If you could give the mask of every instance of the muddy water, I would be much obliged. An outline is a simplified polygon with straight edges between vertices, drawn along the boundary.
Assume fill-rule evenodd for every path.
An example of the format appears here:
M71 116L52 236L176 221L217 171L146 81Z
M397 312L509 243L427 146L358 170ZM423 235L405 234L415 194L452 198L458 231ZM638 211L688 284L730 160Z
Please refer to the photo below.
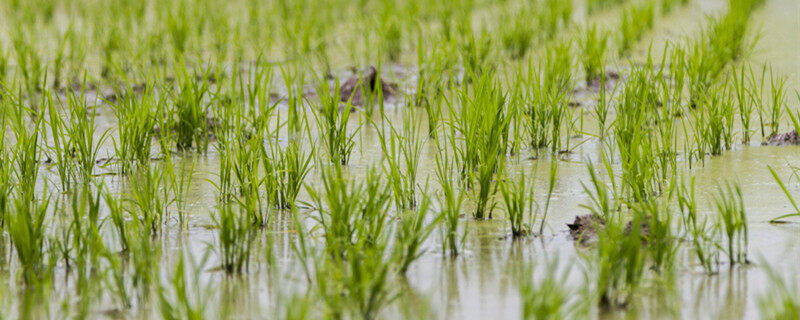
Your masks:
M577 248L569 238L566 225L576 215L587 213L580 205L589 201L580 182L589 179L583 159L598 159L599 143L589 140L560 162L545 234L541 237L519 241L509 239L508 225L499 211L493 221L463 220L468 229L464 253L456 259L443 258L436 233L425 245L426 253L412 265L405 280L392 284L405 292L381 315L386 318L511 319L520 317L520 302L515 271L525 261L541 265L548 261L559 260L558 273L569 273L569 279L565 284L575 299L580 299L585 282L580 252L587 249ZM215 190L211 183L219 167L218 155L212 148L208 155L183 155L178 165L185 166L196 160L194 182L189 193L189 229L170 228L163 240L162 274L170 272L181 247L186 247L197 259L209 252L208 262L200 275L200 285L208 295L210 312L245 318L272 315L292 293L302 293L306 287L299 264L292 251L295 227L287 213L276 213L278 223L267 231L274 241L271 245L278 261L270 268L258 257L249 273L241 278L225 276L214 268L220 264L217 255L209 249L216 241L209 214L215 210ZM767 223L770 218L792 212L789 204L766 168L772 165L783 178L790 175L786 165L800 166L800 147L738 146L734 150L709 160L689 172L697 177L698 198L703 214L711 214L710 202L719 182L733 179L739 182L744 192L750 234L749 257L757 263L764 261L786 274L800 274L800 221L779 225ZM705 276L685 245L679 253L677 277L667 289L644 290L626 311L589 311L592 317L613 319L634 316L649 318L747 319L758 317L757 299L769 287L765 273L756 267L721 268L720 275ZM765 31L751 61L767 61L791 79L790 88L797 89L800 70L800 4L792 0L770 0L754 17L755 23L763 25ZM692 1L689 8L678 8L666 18L657 20L656 28L643 43L654 42L654 49L669 41L680 41L698 30L703 16L721 10L723 1ZM358 179L372 165L381 163L381 152L374 129L364 126L347 174ZM549 159L534 160L521 157L506 161L509 172L537 172L536 197L545 199ZM429 140L423 151L419 180L433 175L435 147ZM57 284L49 300L51 314L61 309L61 302L72 295L73 289ZM102 179L115 192L124 192L129 188L121 177L107 176ZM113 115L100 109L100 132L114 128ZM0 297L7 310L20 310L22 297L10 302L12 294L7 292ZM403 121L396 105L387 105L387 117L391 123ZM102 307L111 298L106 294L96 302L98 312L116 312ZM616 11L598 17L599 23L613 23ZM634 51L634 59L643 57L648 46L642 44ZM52 170L45 169L42 181L56 179ZM595 128L588 110L584 110L587 128ZM317 186L317 171L312 173L306 183ZM800 183L790 182L790 190L800 195ZM14 287L14 279L2 278L0 283ZM134 318L149 318L150 314L125 314ZM464 212L468 217L472 201L466 201ZM266 249L263 244L256 247L257 256ZM310 200L304 190L299 201ZM306 217L316 213L303 208ZM358 117L353 118L351 128L358 124ZM111 153L110 145L100 155ZM309 218L304 223L313 224Z

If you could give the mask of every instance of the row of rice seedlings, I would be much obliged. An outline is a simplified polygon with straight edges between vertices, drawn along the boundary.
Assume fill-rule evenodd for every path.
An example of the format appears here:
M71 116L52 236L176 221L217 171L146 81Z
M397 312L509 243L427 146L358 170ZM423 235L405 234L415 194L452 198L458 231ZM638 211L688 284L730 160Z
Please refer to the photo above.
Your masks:
M375 128L378 135L386 164L384 171L389 180L391 186L398 211L413 209L416 205L417 176L423 144L421 133L420 123L413 106L403 110L403 116L402 127L400 132L390 124L388 130L383 127L389 121L385 117L380 127L373 122Z
M351 106L349 102L352 97L348 97L348 103L340 105L339 84L337 79L332 89L324 79L320 79L317 87L318 97L318 101L311 106L315 109L314 115L318 131L318 138L322 140L322 146L327 153L331 162L345 165L349 163L350 157L355 145L355 138L361 128L361 123L352 133L348 132L348 125L351 113Z
M642 39L645 33L652 29L654 25L655 13L654 2L647 2L645 3L628 7L623 10L619 28L618 49L620 56L628 54L635 43Z

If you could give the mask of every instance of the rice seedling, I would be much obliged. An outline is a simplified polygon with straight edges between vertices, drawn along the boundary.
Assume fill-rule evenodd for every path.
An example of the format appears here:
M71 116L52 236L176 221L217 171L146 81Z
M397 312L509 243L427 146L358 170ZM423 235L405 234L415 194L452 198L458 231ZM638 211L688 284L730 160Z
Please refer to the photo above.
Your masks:
M374 126L378 135L386 164L384 171L389 180L391 186L398 211L414 208L417 203L416 196L418 168L423 145L420 123L412 107L403 111L403 123L400 132L389 124L388 130L381 125L380 127L373 121ZM384 118L383 124L388 123L388 119Z
M663 203L662 200L649 199L641 202L633 206L634 215L641 216L642 230L641 234L646 244L645 248L648 254L650 263L652 264L651 269L660 274L665 275L674 270L676 257L679 243L673 232L672 213L668 204ZM664 201L670 201L672 197L672 191L668 196Z
M515 60L523 58L530 49L534 42L535 31L530 18L532 14L530 8L524 7L519 11L509 14L510 16L502 20L502 42L505 49L509 54L511 58Z
M199 261L190 253L183 250L179 253L177 262L173 270L166 280L166 283L160 281L158 289L158 306L159 315L166 319L185 319L198 320L206 318L206 312L205 308L209 305L209 287L203 286L201 278L208 256L203 256Z
M56 108L56 104L52 101L52 93L47 90L44 94L49 116L48 125L53 142L53 146L50 148L53 154L50 157L55 163L56 170L58 174L61 187L62 190L67 190L73 180L75 172L71 154L72 149L66 127L66 122Z
M21 277L24 283L34 287L48 282L52 274L52 264L48 264L48 247L46 241L47 237L45 225L45 220L51 205L50 197L45 192L39 200L23 197L14 199L13 209L6 216L6 230L13 245L21 270Z
M713 155L721 155L723 150L731 148L733 141L733 128L736 111L727 89L711 88L708 94L702 101L699 108L693 113L695 122L696 137L699 141L698 144L704 145L703 149L708 150Z
M126 218L122 200L116 196L110 193L107 187L103 186L101 189L103 198L108 208L108 219L110 219L115 233L121 249L120 252L125 253L129 250L128 230Z
M654 25L655 11L653 2L648 2L644 4L628 7L623 10L619 28L618 49L620 56L628 54L635 43L642 39L645 33L652 29Z
M221 258L221 268L228 274L239 274L248 270L249 262L255 234L247 214L242 210L238 213L234 210L233 206L229 204L220 204L217 212L213 218L215 226L217 230L217 243L216 250Z
M149 164L154 131L156 124L156 118L152 107L163 105L157 102L156 92L152 85L145 85L144 92L136 94L133 87L126 88L125 92L118 93L122 98L118 100L113 109L118 125L118 140L112 138L114 143L115 155L120 167L119 171L124 174L131 173L136 167Z
M141 231L154 235L159 234L166 219L167 211L166 209L169 204L168 195L168 190L165 179L165 172L157 167L145 167L138 170L127 178L130 187L130 191L127 199L132 205L130 214L137 223L141 225Z
M21 27L11 33L12 37L11 41L16 57L16 61L17 67L22 77L22 82L25 87L26 91L31 99L37 93L41 92L43 88L42 76L45 71L44 65L34 42L29 37L29 32Z
M512 236L515 238L528 235L531 231L535 218L533 214L534 208L534 199L533 186L526 188L525 172L523 171L517 183L512 184L507 181L502 182L500 189L506 213L511 225Z
M315 218L326 235L325 239L326 249L330 256L335 257L346 254L347 249L352 247L353 243L358 241L375 242L383 235L387 223L385 214L391 197L389 189L380 183L379 176L374 170L370 170L363 184L357 184L352 181L345 180L340 166L335 165L331 168L325 168L322 172L322 190L320 191L308 188L309 194L316 207L320 212L319 216Z
M13 137L16 144L12 153L13 159L13 167L16 167L15 177L18 184L18 194L29 200L33 200L35 193L35 183L21 183L35 181L39 172L41 151L40 150L40 137L43 130L45 117L27 108L16 98L9 95L5 95L3 100L4 104L4 110L10 111L7 115L8 124L12 131ZM32 122L28 122L28 115L32 115Z
M629 302L638 290L644 280L647 256L642 243L642 225L644 217L635 214L630 224L631 228L628 232L625 227L620 215L613 215L604 221L604 228L598 231L597 254L589 258L596 262L596 287L600 305L608 307L617 306L623 306Z
M778 133L780 122L781 122L783 113L786 108L787 91L786 82L787 81L786 77L779 75L774 75L771 67L770 69L769 75L770 83L770 96L769 123L770 133L768 137L771 137Z
M593 24L580 31L581 35L578 42L581 54L580 58L585 75L586 82L587 84L599 78L601 82L601 90L604 90L604 75L603 66L605 54L607 48L609 32L598 31L596 24Z
M520 268L518 277L520 281L518 285L519 294L522 301L522 319L553 319L568 318L576 312L576 309L570 307L573 303L570 297L573 293L572 289L566 285L571 268L568 264L564 269L557 258L555 259L546 261L544 269L537 268L535 264L531 263L527 263Z
M739 72L735 67L732 67L731 79L733 80L733 94L738 106L737 111L739 115L740 124L742 128L742 143L747 145L750 141L750 138L752 134L751 127L751 118L755 105L755 104L752 98L751 89L747 87L745 67L746 66L742 65Z
M738 184L734 184L728 183L720 189L719 195L714 199L715 207L721 221L727 245L724 250L728 257L732 267L735 263L744 264L750 263L747 258L748 244L748 239L747 216L744 207L744 202L742 198L742 191Z
M99 138L95 139L96 122L96 111L90 110L83 92L78 96L73 92L68 95L67 101L69 113L70 125L67 129L66 132L69 137L72 150L79 176L85 181L93 174L93 170L102 144L108 136L109 131L103 132Z
M319 80L317 88L319 96L317 102L312 104L315 109L314 115L317 125L319 138L322 139L322 145L328 154L329 158L332 163L338 163L344 165L348 164L353 149L355 145L355 137L361 128L360 123L358 128L351 133L348 132L348 124L351 113L351 106L348 102L344 106L340 105L339 86L338 79L334 85L332 91L324 80Z
M550 164L548 191L545 202L545 206L543 210L542 217L539 230L539 235L543 235L544 227L547 220L548 213L552 196L554 191L557 174L558 168L558 162L554 158Z
M800 291L800 285L797 280L795 275L782 275L765 261L762 265L769 278L769 289L759 297L758 302L761 317L764 319L792 319L800 317L800 298L797 297L796 292Z
M459 224L461 207L463 199L463 194L454 186L452 177L455 172L454 164L447 155L446 144L444 150L436 154L436 178L440 186L441 193L439 200L440 214L443 221L443 226L441 230L443 253L449 252L449 256L457 256L465 238L467 233L467 228L462 228L463 232L459 235Z
M396 242L394 246L398 269L399 274L405 274L408 270L412 263L425 253L423 245L426 240L438 225L440 218L436 218L429 222L429 208L430 200L428 197L424 197L419 206L413 211L401 214L397 227L396 236Z
M633 199L645 199L659 192L661 183L659 176L658 164L660 148L658 136L653 133L652 125L658 117L656 104L658 99L657 90L657 84L662 70L653 70L649 67L642 67L634 70L623 91L616 106L617 118L614 123L614 134L617 147L620 153L622 172L622 186L623 192Z
M569 25L572 20L572 0L561 1L557 0L545 0L537 3L540 5L536 9L537 13L536 16L538 24L538 30L542 32L543 40L550 40L554 38L560 29Z
M699 262L707 274L713 274L717 272L719 264L720 232L719 224L714 221L710 222L705 216L702 220L698 220L698 207L695 195L695 178L693 177L688 187L684 183L679 189L677 195L680 208L682 215L683 225L688 236L690 236L694 252Z
M207 149L209 140L208 134L211 129L207 117L207 112L206 100L209 94L209 73L205 72L201 75L202 81L195 81L195 77L190 75L186 65L182 61L176 68L175 73L179 88L171 90L168 94L170 98L172 108L166 121L161 123L161 130L175 130L176 147L180 150L187 150L194 147L199 153L205 153Z
M795 211L794 213L787 214L774 218L769 222L778 222L787 218L796 216L800 216L800 208L792 195L789 191L786 185L776 172L771 166L767 166L771 174L775 181L781 188L781 189L786 196ZM795 167L792 167L792 171L796 171L792 174L796 174L799 169Z
M551 152L556 153L561 147L561 141L562 123L567 116L567 109L568 95L558 88L551 86L552 82L548 82L547 77L543 77L541 72L529 67L526 87L528 88L525 105L527 105L525 124L530 140L530 145L536 149L550 147Z

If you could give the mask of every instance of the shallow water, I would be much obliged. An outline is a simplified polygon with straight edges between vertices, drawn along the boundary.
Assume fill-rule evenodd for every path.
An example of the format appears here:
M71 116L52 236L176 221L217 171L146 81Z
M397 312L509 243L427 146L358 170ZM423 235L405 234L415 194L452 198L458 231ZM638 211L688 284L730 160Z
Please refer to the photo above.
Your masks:
M570 274L566 287L573 289L573 299L579 299L585 267L579 253L591 249L578 246L570 239L566 226L575 216L588 213L581 205L590 201L581 182L589 179L584 159L598 160L600 144L595 138L581 137L575 141L589 140L559 162L558 174L544 236L516 241L511 239L508 225L499 209L492 221L474 221L468 217L473 201L467 200L464 210L468 234L462 255L456 258L443 257L437 232L425 243L426 253L411 266L406 279L391 283L405 292L382 314L381 318L511 319L520 317L520 302L515 273L522 263L531 262L540 266L557 258L561 262L556 271ZM766 275L757 265L763 261L786 274L800 275L800 221L784 224L769 224L769 219L791 212L791 207L766 167L773 166L783 178L791 174L786 165L800 166L800 147L771 147L737 145L734 150L706 159L705 164L686 171L696 176L698 196L703 215L712 213L711 202L719 182L734 180L741 184L748 216L749 256L756 266L728 268L723 265L719 274L710 276L704 274L686 245L680 249L676 279L665 289L643 290L627 310L591 311L590 316L606 319L635 317L650 318L749 319L758 317L758 297L769 288ZM218 153L212 147L207 155L183 154L177 165L186 167L196 160L195 174L189 195L188 229L180 230L172 220L162 241L162 278L172 270L176 255L185 247L197 258L210 254L200 277L200 285L207 288L211 313L243 318L271 317L292 292L302 293L306 286L303 274L291 245L296 239L294 223L288 212L275 212L277 222L268 229L277 261L271 268L258 256L247 274L240 277L227 277L217 269L219 258L210 248L216 242L211 216L215 210L217 193L212 184L219 165ZM800 3L793 0L771 0L754 15L754 23L763 24L763 36L750 61L768 60L774 68L790 78L790 88L798 89L800 70ZM652 40L654 53L668 41L679 41L697 31L704 16L722 8L722 0L699 1L695 0L686 8L678 8L668 16L657 21L655 30L634 50L634 60L643 59ZM364 125L346 174L356 179L363 177L368 168L381 162L381 150L375 130ZM537 172L535 196L543 200L547 192L548 157L529 159L532 150L523 150L523 156L508 159L506 166L510 172ZM12 316L21 312L23 295L15 296L14 292L21 291L11 276L4 272L0 284L14 289L0 296ZM58 318L63 299L75 304L72 288L55 281L50 299L50 317ZM428 140L423 151L419 175L422 181L434 175L435 146ZM129 188L122 177L109 175L101 178L113 193L124 193ZM98 133L115 128L112 112L100 108ZM110 315L105 305L110 299L109 293L94 301L95 316ZM394 123L402 121L398 105L386 105L387 122ZM45 168L38 185L57 180L54 170ZM583 110L586 130L593 132L596 127L588 108ZM601 23L614 20L620 12L612 10L594 19ZM397 65L392 73L403 84L413 84L401 72L406 69ZM301 205L304 222L311 227L313 211ZM319 176L315 169L305 182L310 186L318 186ZM148 318L153 315L122 312L123 317ZM358 125L361 113L354 113L350 123L351 129ZM800 184L792 179L790 190L800 195ZM100 155L111 155L112 146L107 143ZM310 201L307 192L302 191L299 201ZM99 168L98 173L111 172L114 168ZM286 106L279 105L283 119ZM431 179L430 195L436 190ZM255 251L265 251L263 242Z

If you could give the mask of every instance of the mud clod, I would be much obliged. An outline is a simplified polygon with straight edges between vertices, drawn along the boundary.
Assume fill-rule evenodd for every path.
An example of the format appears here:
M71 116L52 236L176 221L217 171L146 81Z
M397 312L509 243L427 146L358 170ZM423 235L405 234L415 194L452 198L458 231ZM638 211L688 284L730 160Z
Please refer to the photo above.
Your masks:
M604 223L601 218L595 216L590 214L577 216L572 224L568 224L570 235L573 240L581 241L579 243L584 243L591 242L597 239L597 235L598 227L603 225Z
M796 130L792 130L792 131L780 134L773 135L766 144L772 146L781 146L800 145L800 137Z
M384 99L392 97L397 94L398 88L397 84L387 82L380 78L375 67L371 65L367 70L362 72L361 77L357 74L347 79L340 87L339 92L341 102L347 102L349 99L353 106L362 106L364 103L364 94L361 88L370 91L366 93L367 96L374 96L380 88Z

